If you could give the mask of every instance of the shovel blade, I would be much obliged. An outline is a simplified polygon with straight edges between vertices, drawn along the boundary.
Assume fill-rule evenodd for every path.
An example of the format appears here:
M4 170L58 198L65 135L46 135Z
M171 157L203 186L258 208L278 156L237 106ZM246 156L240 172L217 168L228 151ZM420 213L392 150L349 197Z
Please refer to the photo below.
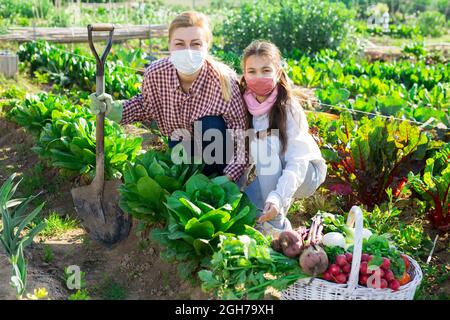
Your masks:
M94 185L90 185L77 188L71 190L74 206L83 226L91 237L96 241L108 247L126 238L130 232L131 226L131 216L124 214L118 205L119 201L119 196L118 189L122 182L119 180L114 180L110 181L105 181L104 186L103 198L99 199L96 194Z

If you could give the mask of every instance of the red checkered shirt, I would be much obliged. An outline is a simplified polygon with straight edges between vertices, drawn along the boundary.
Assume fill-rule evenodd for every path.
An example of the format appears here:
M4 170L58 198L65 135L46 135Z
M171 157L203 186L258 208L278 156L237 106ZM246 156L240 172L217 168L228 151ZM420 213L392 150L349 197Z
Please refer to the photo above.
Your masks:
M193 122L204 116L214 116L219 115L223 117L229 129L246 129L246 113L237 80L232 82L232 98L228 102L223 99L220 82L216 72L208 61L206 61L198 77L193 83L188 93L183 93L175 68L168 58L163 58L151 64L146 70L142 86L142 93L124 102L121 123L125 124L138 121L155 120L160 131L164 134L170 136L175 129L188 129L192 134ZM238 150L238 144L235 140L234 151L234 157L224 170L235 182L239 179L246 167L247 155L239 157Z

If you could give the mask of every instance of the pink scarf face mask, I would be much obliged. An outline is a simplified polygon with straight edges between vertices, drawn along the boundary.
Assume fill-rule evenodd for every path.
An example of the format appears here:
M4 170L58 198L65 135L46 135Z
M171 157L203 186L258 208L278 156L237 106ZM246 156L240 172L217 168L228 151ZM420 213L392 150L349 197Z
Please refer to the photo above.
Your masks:
M248 89L243 93L243 98L246 103L249 112L254 116L260 116L264 114L268 113L273 106L277 98L278 92L278 87L276 86L266 100L261 103L256 99L255 93Z

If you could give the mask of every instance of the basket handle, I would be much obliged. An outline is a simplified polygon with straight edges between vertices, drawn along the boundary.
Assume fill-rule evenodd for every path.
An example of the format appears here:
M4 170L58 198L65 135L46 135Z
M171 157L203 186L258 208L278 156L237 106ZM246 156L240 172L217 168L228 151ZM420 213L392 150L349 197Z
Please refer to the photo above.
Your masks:
M356 287L358 285L360 266L362 251L362 247L363 237L362 239L363 231L363 217L362 210L358 206L354 206L350 209L347 220L347 225L350 227L355 227L354 238L354 244L352 258L352 262L350 274L348 282L347 287L349 291L353 291Z

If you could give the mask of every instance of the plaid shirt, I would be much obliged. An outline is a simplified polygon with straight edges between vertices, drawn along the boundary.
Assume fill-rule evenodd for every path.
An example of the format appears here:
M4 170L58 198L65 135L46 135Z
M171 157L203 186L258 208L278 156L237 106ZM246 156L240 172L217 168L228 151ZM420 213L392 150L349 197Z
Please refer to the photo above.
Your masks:
M175 68L168 58L163 58L151 64L146 70L142 86L142 93L124 102L121 123L125 124L138 121L155 120L160 131L164 134L170 136L175 129L186 129L193 133L193 122L204 116L214 116L219 115L223 117L229 129L246 129L246 113L242 98L237 81L232 81L232 98L228 102L223 99L220 82L217 74L210 63L206 60L198 77L194 82L188 93L183 93ZM246 167L247 154L239 156L238 143L235 139L234 152L234 157L224 170L224 174L228 174L235 182L239 179ZM236 133L238 138L240 133Z

